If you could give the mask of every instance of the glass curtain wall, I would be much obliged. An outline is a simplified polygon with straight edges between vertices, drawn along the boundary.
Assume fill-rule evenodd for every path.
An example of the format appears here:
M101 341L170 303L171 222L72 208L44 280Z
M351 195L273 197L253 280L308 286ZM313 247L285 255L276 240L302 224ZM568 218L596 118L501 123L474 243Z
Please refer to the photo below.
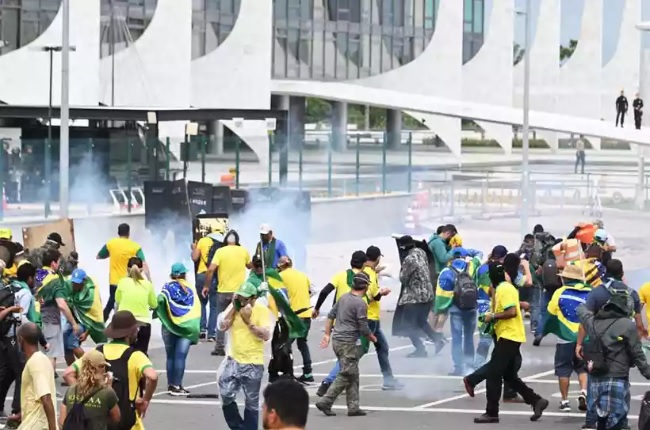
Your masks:
M235 24L240 8L240 0L192 0L192 60L201 57L215 50L228 36L231 32Z
M153 18L157 5L157 0L101 0L100 54L102 58L118 52L124 49L133 43L142 35Z
M59 10L61 4L61 0L0 0L0 54L4 54L20 48L32 42L46 30L50 26Z

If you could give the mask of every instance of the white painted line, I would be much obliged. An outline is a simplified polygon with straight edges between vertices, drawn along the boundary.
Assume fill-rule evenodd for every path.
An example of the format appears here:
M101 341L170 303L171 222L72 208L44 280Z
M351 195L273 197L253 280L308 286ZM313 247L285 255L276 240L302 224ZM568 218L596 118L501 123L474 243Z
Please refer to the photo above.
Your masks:
M557 380L549 379L537 379L533 381L529 381L532 383L551 384L557 384L558 382ZM633 386L646 387L650 387L650 382L630 382L630 385ZM573 385L577 385L580 383L576 380L572 380L569 382Z
M461 376L446 375L424 374L420 375L416 374L394 374L393 377L400 379L422 379L445 380L455 380L460 381L464 378ZM379 374L360 374L360 378L383 378L383 375ZM322 377L329 375L324 373L312 373L313 376Z
M190 389L203 387L211 385L218 384L217 383L216 379L215 381L192 385L183 388L190 390L188 389ZM153 394L153 398L164 394L168 394L170 392L168 391L160 391Z
M458 400L469 398L469 395L465 393L465 394L453 396L436 401L421 405L415 407L414 409L421 408L427 408L432 406L436 406L444 404ZM554 373L554 369L549 371L541 372L521 379L525 382L533 382L537 378L547 376ZM479 390L475 390L475 394L481 394L485 392L485 389L481 389Z

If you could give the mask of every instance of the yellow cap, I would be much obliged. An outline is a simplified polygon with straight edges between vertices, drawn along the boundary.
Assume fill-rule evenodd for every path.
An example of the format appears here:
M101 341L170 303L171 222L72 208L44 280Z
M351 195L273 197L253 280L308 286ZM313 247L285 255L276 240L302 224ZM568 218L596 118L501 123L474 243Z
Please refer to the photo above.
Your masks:
M0 228L0 239L7 239L7 240L12 238L12 232L10 228Z

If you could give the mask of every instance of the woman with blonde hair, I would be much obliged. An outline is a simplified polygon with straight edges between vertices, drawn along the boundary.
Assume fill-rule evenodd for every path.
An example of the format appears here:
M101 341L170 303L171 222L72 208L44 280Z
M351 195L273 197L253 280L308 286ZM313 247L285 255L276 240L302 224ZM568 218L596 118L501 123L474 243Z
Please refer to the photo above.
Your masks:
M85 420L85 428L89 430L107 430L109 421L117 424L121 419L117 395L111 387L112 381L107 370L109 366L104 356L100 351L94 349L85 353L81 359L82 363L81 370L77 384L69 388L65 394L60 410L59 419L59 428L65 428L66 420L71 421L77 420L80 416L72 412L76 406L83 408Z
M116 310L123 311L128 311L132 313L140 324L139 330L136 341L132 346L135 349L147 354L151 333L151 310L157 309L157 298L152 283L146 279L143 273L143 261L137 257L131 257L127 264L128 272L128 276L121 279L118 283L115 296L116 306Z

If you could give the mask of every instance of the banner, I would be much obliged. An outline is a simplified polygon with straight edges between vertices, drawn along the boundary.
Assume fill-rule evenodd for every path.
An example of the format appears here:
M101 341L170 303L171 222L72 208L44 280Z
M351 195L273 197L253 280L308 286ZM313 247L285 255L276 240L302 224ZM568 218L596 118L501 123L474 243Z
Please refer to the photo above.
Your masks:
M43 246L47 239L48 235L55 232L61 235L62 240L65 245L59 248L62 255L67 256L72 251L76 251L74 231L74 221L71 219L62 219L45 224L32 226L22 229L23 241L23 245L26 250L34 250Z

